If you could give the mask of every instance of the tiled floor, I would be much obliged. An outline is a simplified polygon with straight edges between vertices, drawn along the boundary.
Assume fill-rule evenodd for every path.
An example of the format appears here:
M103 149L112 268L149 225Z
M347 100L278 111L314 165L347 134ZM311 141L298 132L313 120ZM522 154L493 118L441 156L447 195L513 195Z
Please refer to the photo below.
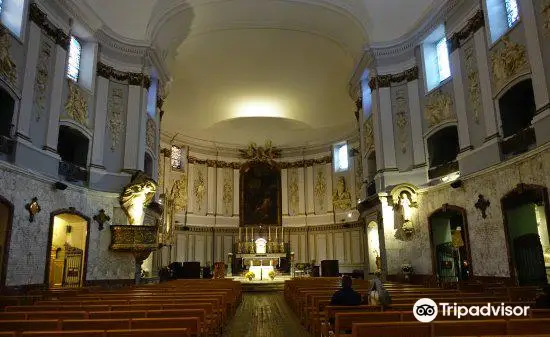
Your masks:
M294 314L285 302L282 292L267 292L265 293L245 293L243 296L243 302L237 310L236 314L225 330L224 337L311 337L300 324L299 320Z

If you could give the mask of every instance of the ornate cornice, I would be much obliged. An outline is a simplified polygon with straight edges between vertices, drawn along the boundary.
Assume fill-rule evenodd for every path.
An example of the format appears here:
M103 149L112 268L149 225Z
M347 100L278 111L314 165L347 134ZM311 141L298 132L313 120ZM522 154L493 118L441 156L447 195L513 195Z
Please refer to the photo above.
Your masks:
M360 220L359 221L337 224L323 224L312 226L289 227L283 226L285 232L309 232L332 231L340 231L348 229L363 228L364 226L364 221ZM199 226L188 226L176 225L175 228L176 231L199 233L229 233L238 234L239 227L221 227Z
M110 79L121 82L128 82L129 85L143 86L144 88L148 89L151 83L151 80L149 76L142 73L137 73L125 72L117 70L110 66L104 64L98 61L97 68L97 75L105 78Z
M460 47L462 42L467 39L471 36L477 31L485 26L484 14L482 10L478 10L474 15L474 16L469 19L465 27L451 36L449 40L449 53L451 53Z
M390 87L392 83L400 83L405 81L408 82L413 81L418 79L419 74L419 70L417 66L408 69L400 73L394 74L389 74L370 77L372 78L369 81L369 86L372 91L378 88Z
M212 160L208 159L204 160L189 155L188 160L189 164L205 165L209 167L224 168L240 169L244 163L238 162L229 162L218 160ZM277 165L282 169L305 167L312 166L318 164L326 164L332 162L332 156L326 156L326 157L315 159L302 160L293 162L277 162Z
M70 37L61 29L57 27L48 19L46 14L40 9L36 3L31 3L29 9L29 19L41 28L42 31L53 39L55 43L62 47L63 49L67 50L70 42Z

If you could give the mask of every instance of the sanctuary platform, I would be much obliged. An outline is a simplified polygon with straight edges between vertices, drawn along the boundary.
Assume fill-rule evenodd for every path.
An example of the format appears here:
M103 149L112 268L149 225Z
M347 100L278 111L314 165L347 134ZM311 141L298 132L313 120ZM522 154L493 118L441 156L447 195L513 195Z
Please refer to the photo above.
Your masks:
M239 276L231 277L235 280L241 282L243 291L248 292L259 292L284 291L284 282L293 278L289 275L277 275L274 280L269 279L257 280L254 279L250 281L246 278Z

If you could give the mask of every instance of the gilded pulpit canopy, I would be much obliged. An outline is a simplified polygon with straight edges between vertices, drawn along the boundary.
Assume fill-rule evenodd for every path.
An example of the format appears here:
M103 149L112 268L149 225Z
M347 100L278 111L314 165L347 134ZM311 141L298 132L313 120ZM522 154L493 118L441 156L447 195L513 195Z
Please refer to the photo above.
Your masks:
M140 222L143 216L144 209L153 199L156 191L157 185L155 181L150 178L141 171L137 171L132 177L131 183L126 186L125 187L119 199L121 206L128 218L130 225L140 225Z

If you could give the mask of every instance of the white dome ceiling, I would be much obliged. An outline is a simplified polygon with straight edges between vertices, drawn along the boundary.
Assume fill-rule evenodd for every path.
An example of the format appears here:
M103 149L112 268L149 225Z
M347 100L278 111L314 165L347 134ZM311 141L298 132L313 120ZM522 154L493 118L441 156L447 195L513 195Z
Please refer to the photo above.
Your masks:
M163 132L170 135L177 134L220 143L245 144L250 141L261 142L270 138L276 146L302 146L330 142L349 135L355 129L354 104L347 91L348 81L367 43L383 43L400 37L410 31L427 12L444 0L407 0L405 7L402 0L117 0L86 0L86 4L109 29L129 41L141 41L149 43L164 53L173 81L164 107Z

